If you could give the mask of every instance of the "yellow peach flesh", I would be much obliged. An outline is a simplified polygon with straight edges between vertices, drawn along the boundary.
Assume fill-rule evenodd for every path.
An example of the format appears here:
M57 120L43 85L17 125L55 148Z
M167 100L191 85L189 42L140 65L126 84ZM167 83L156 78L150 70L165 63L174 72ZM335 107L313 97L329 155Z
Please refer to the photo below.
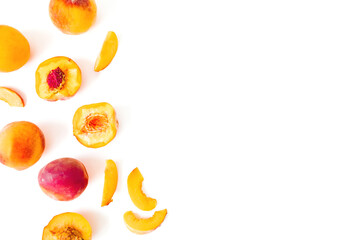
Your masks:
M139 217L131 211L126 212L124 215L124 220L126 225L129 230L137 234L144 234L152 232L154 230L160 226L164 220L167 214L167 209L163 209L165 210L156 211L151 218L143 218Z
M142 183L144 179L141 173L138 168L135 168L129 175L127 181L128 191L131 199L135 206L144 211L149 211L155 208L157 204L157 200L149 197L145 195L145 194L142 190Z
M94 68L94 71L98 72L106 68L111 62L116 54L118 47L118 39L115 33L111 31L109 31L102 46L102 47L101 51L96 60Z
M103 191L101 207L109 205L113 200L112 199L112 198L116 190L118 181L118 174L117 167L114 161L112 160L108 160L106 161L105 174Z
M18 93L11 89L4 87L0 87L0 100L1 100L7 103L11 106L18 107L24 107L24 102L22 98Z

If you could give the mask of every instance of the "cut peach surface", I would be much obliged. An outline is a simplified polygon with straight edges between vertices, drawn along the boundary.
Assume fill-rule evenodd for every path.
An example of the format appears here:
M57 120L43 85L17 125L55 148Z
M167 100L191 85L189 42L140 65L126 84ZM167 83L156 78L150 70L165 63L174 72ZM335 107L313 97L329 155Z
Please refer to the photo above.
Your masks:
M63 56L59 56L48 59L40 64L37 69L35 75L36 81L35 88L36 86L36 91L39 97L46 100L51 101L63 100L71 97L76 94L79 89L81 85L81 71L78 65L71 59Z
M24 107L24 102L21 96L15 91L11 89L4 87L0 87L0 100L4 101L10 105L10 106L19 107Z
M85 105L77 109L74 115L73 120L73 133L77 140L86 147L95 148L103 147L113 140L117 132L118 123L116 118L116 114L114 109L111 104L104 102L86 105Z
M23 34L16 29L12 27L5 25L0 25L0 72L9 72L14 71L22 67L29 60L30 54L30 46L28 41Z
M106 206L110 204L113 201L112 198L116 190L118 181L118 174L117 167L114 161L112 160L107 160L106 162L105 173L104 184L101 207Z
M157 204L157 200L149 197L142 191L142 183L144 179L141 173L138 168L135 168L129 175L127 181L128 191L131 199L135 206L144 211L149 211L155 208Z
M118 47L118 39L115 33L111 31L109 31L102 46L102 47L101 51L96 60L94 68L94 71L98 72L106 68L111 62L116 54Z
M164 220L167 214L167 209L164 209L159 211L155 211L155 212L152 217L148 218L143 218L139 217L131 211L126 212L124 215L124 220L126 225L129 230L137 234L145 234L150 232L154 230L160 226Z
M72 212L67 212L54 216L50 221L43 231L42 240L90 240L92 237L92 230L90 225L88 221L80 214Z

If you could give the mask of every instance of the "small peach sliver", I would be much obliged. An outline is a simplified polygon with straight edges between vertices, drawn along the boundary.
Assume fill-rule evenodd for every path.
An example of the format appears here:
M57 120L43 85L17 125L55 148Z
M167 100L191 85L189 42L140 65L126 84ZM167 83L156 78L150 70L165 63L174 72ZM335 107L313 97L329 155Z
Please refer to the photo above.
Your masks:
M11 89L4 87L0 87L0 100L4 101L13 107L24 107L24 102L21 96L15 91Z
M164 209L159 211L155 211L152 217L148 218L142 218L138 216L131 211L126 212L124 215L124 221L128 229L132 232L138 234L144 234L149 233L159 227L163 222L167 214L167 209Z
M118 173L116 165L114 161L110 159L106 161L105 173L104 184L102 200L101 207L106 206L110 204L113 201L112 198L116 190L118 181Z
M102 46L102 47L101 51L96 60L94 68L94 71L98 72L106 68L111 62L116 54L118 47L118 39L116 35L113 31L109 31Z

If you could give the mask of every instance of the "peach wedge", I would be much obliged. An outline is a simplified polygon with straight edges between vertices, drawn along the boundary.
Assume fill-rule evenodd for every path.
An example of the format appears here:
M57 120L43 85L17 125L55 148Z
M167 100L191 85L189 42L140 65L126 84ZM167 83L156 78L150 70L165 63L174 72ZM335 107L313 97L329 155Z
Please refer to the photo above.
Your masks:
M117 167L114 161L112 160L108 160L106 161L105 174L103 191L101 207L109 205L113 200L112 199L112 198L116 190L118 181L118 174Z
M66 239L73 240L71 239L78 240L90 240L92 237L92 230L90 225L88 221L80 214L72 212L67 212L54 216L50 221L43 231L42 240L63 240L61 239L68 240Z
M111 62L116 54L118 47L118 39L115 33L111 31L109 31L102 46L102 47L101 51L96 60L94 68L94 71L98 72L106 68Z
M153 210L156 206L157 204L157 200L149 197L145 195L145 194L142 190L142 183L144 179L141 173L138 168L135 168L129 175L127 181L128 191L131 199L135 206L139 208L140 210L147 211Z
M24 102L21 96L15 91L11 89L4 87L0 87L0 100L1 100L7 103L11 106L16 107L24 107Z
M160 226L164 220L167 214L167 209L164 209L159 211L155 211L155 212L152 217L148 218L141 218L139 217L131 211L126 212L124 215L124 221L128 229L134 233L139 234L145 234L151 232Z
M102 147L108 144L115 136L117 132L118 123L116 118L116 114L114 109L111 104L104 102L86 105L85 105L77 109L74 115L73 120L73 134L81 144L87 147L92 148L97 148Z

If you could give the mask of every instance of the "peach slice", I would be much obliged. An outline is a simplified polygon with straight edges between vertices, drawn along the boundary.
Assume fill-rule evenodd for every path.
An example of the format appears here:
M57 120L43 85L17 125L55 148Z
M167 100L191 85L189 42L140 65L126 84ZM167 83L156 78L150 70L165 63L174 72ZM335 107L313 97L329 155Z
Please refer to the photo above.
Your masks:
M113 140L117 132L118 122L116 118L116 114L114 109L111 104L104 102L86 105L85 105L77 109L74 115L73 120L73 133L77 140L86 147L95 148L103 147Z
M118 47L118 39L116 35L113 31L109 31L102 46L102 47L101 51L96 60L94 68L94 71L98 72L106 68L111 62L116 54Z
M85 32L94 24L96 17L97 13L97 9L96 4L94 0L50 0L49 9L49 14L53 24L65 34L80 34Z
M81 214L72 212L68 212L57 215L52 218L48 224L43 230L42 240L90 240L92 237L92 230L90 225L88 221Z
M63 56L59 56L48 59L40 64L37 69L35 74L36 82L35 86L38 96L43 99L50 101L64 100L71 97L76 94L79 89L81 85L81 71L78 65L71 59Z
M167 214L167 209L164 209L159 211L155 211L155 212L152 217L148 218L141 218L136 215L131 211L126 212L124 215L124 220L126 225L129 230L137 234L145 234L150 232L154 230L160 226L164 220Z
M0 25L0 72L9 72L14 71L20 68L27 63L30 57L30 46L28 41L23 34L16 29L12 27L5 25Z
M24 102L21 96L15 91L11 89L4 87L0 87L0 100L4 101L10 105L10 106L17 107L24 107Z
M144 179L141 173L138 168L135 168L129 175L127 181L128 191L131 199L135 206L144 211L149 211L155 208L157 204L157 200L146 196L142 190L142 183Z
M110 159L106 161L105 174L104 184L103 191L101 207L109 205L113 200L112 199L113 196L116 190L118 181L118 174L117 167L114 161Z

